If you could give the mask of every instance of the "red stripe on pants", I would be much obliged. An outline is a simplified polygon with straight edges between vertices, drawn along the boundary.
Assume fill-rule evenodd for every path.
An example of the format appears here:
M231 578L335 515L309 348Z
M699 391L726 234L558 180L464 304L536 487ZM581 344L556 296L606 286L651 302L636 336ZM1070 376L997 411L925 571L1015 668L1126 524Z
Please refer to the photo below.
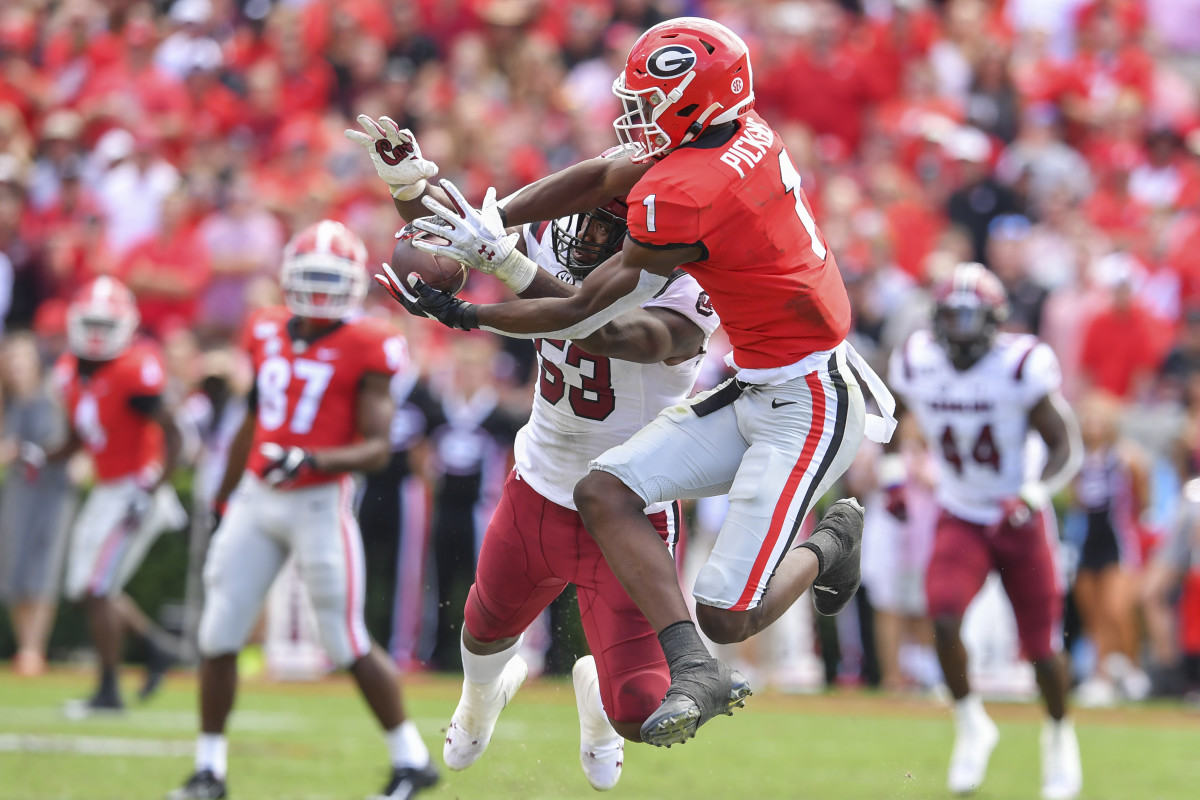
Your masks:
M807 374L805 379L810 392L813 407L810 428L798 460L791 471L780 498L775 507L767 536L758 554L743 592L731 609L739 611L748 609L780 535L790 507L802 480L810 465L823 433L826 405L824 389L817 372Z

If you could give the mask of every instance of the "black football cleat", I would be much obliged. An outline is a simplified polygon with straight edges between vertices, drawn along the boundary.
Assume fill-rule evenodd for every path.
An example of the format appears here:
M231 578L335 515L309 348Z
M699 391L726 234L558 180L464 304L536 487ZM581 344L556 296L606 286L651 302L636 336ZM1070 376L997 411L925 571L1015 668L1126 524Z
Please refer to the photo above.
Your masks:
M145 702L152 698L158 691L166 676L167 672L178 660L177 656L172 652L162 647L151 639L149 643L149 653L146 664L146 673L141 687L138 693L139 702Z
M843 610L853 597L861 582L861 544L864 521L864 510L854 498L839 500L830 506L817 526L809 540L821 533L837 539L837 546L823 550L826 559L833 561L826 564L812 586L812 599L816 611L825 616L833 616ZM836 558L830 559L830 550L836 551Z
M673 744L682 743L695 736L699 727L718 715L732 715L734 708L744 707L745 699L753 693L745 678L720 660L711 657L681 671L675 676L660 706L646 720L641 727L641 738L644 743L669 747Z
M166 800L219 800L227 797L227 788L224 780L217 778L211 770L202 770L193 774L182 787L169 793Z
M403 768L394 768L390 780L380 794L372 796L367 800L407 800L423 789L434 786L439 781L439 773L431 761L424 768L407 767Z
M87 700L76 700L68 701L64 707L64 714L68 719L79 720L96 716L124 714L125 706L118 691L99 689Z

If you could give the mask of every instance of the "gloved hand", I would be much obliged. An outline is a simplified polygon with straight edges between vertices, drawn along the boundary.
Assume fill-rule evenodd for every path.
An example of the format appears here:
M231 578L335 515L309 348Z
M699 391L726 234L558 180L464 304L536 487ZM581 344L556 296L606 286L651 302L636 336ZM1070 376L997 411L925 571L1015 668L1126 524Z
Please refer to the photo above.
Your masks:
M269 462L263 472L263 481L273 488L283 486L296 481L306 473L314 469L313 456L302 448L294 446L284 447L276 443L269 442L260 445L260 452Z
M902 522L907 520L906 495L905 491L907 482L907 467L903 456L898 453L890 453L882 457L879 463L878 474L879 485L884 494L885 508L888 513Z
M344 130L346 138L359 143L366 149L379 176L388 186L394 199L404 201L413 200L424 192L427 186L427 180L437 174L438 166L433 162L423 158L415 137L409 129L399 129L397 124L387 116L381 116L378 122L363 113L356 118L366 133L349 129Z
M422 204L436 215L436 219L420 217L411 223L413 227L449 240L449 244L439 245L424 239L414 239L412 247L432 254L449 257L470 268L486 274L493 274L516 292L524 291L536 276L537 266L516 248L520 238L518 233L508 233L501 216L494 186L488 189L481 207L478 211L470 205L456 187L449 180L441 180L439 184L459 210L453 211L429 196L422 198Z
M375 274L374 279L386 289L392 297L413 315L432 318L451 328L461 330L470 330L478 327L476 306L446 293L432 289L415 273L409 274L407 288L387 263L381 264L384 274Z
M21 441L18 446L18 461L24 470L24 477L27 483L35 482L46 462L46 454L43 448L31 441Z
M219 500L214 502L209 511L207 522L208 533L210 538L214 535L219 528L223 519L229 502Z

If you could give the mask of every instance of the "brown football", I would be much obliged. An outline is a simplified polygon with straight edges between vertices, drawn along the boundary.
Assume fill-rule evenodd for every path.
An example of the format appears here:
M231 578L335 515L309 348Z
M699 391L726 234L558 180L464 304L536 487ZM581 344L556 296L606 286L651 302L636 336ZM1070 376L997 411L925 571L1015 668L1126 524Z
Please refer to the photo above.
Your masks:
M468 279L468 268L451 258L429 254L412 246L413 239L417 237L435 244L448 244L447 239L406 227L402 233L415 235L404 235L396 241L390 264L397 277L406 281L409 274L415 271L429 287L454 295L463 289Z

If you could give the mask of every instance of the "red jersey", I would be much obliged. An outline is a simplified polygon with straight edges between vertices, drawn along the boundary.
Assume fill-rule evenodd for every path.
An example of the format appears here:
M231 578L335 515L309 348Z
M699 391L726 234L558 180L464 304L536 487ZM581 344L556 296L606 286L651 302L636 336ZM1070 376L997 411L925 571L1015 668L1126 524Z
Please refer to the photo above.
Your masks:
M676 150L650 168L629 194L628 228L631 239L653 249L697 244L706 252L700 260L682 266L707 291L732 344L738 368L767 369L791 365L815 351L831 349L843 341L850 329L850 304L834 258L816 226L795 169L778 135L754 112L744 116L731 137L712 136Z
M98 479L104 482L112 481L162 466L164 453L162 427L137 406L137 398L160 397L165 387L165 372L159 347L151 342L139 342L111 361L103 362L89 374L81 374L78 359L72 354L64 354L55 366L55 375L61 388L67 414L73 429L93 458Z
M359 386L366 373L393 374L407 365L407 349L404 339L385 321L367 316L349 320L311 341L294 341L288 330L291 313L282 306L257 311L248 321L243 336L242 345L250 355L255 369L256 427L247 469L261 477L269 462L260 452L260 445L270 442L286 447L296 446L309 450L346 445L358 439L357 406ZM288 486L294 488L339 480L340 475L311 472Z

